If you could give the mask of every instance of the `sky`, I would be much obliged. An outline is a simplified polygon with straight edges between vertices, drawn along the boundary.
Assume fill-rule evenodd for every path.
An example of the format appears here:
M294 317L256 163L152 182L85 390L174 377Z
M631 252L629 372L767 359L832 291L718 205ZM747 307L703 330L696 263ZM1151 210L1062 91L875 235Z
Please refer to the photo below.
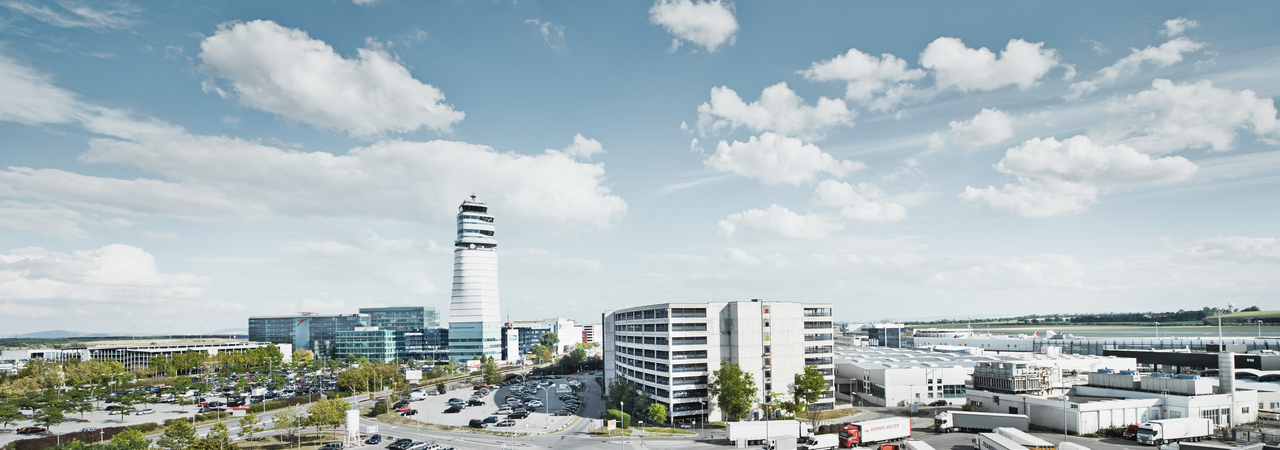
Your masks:
M1277 3L1127 2L738 2L675 0L600 2L358 0L354 1L186 2L0 0L0 335L55 330L112 333L194 334L247 327L247 317L301 312L354 313L359 307L421 305L448 312L456 206L473 193L496 215L502 315L517 320L562 317L597 323L605 310L667 302L767 300L834 303L838 322L1048 313L1154 311L1252 305L1273 309L1280 292L1280 125L1273 99L1280 94L1280 36Z

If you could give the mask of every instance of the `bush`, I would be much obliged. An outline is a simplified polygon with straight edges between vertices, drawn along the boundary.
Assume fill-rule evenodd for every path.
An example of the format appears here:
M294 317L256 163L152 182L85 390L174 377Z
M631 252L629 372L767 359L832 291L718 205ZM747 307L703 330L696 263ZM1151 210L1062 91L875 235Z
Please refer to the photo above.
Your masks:
M371 416L375 417L379 415L385 414L388 412L388 408L385 402L377 402L372 408L371 412Z
M1103 437L1112 438L1122 438L1126 427L1110 427L1108 428L1099 429L1096 434L1097 434Z
M633 424L630 414L623 413L617 410L608 409L603 416L603 420L618 420L618 427L627 428Z
M150 433L160 429L162 426L156 423L149 422L147 423L138 424L125 427L128 429L134 429L144 434Z

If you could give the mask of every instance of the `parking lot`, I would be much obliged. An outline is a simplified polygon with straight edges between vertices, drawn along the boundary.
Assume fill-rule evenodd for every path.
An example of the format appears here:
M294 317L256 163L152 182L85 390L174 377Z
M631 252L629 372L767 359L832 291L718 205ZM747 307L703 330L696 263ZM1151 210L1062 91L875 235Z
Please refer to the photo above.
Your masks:
M472 419L483 420L491 416L497 416L498 421L508 418L506 414L496 413L505 403L506 396L511 393L511 386L504 386L482 397L486 403L482 406L469 406L457 413L443 413L449 407L448 400L454 397L467 402L475 391L471 389L452 390L442 395L432 395L423 400L410 402L410 408L418 410L418 414L407 417L427 423L452 426L467 427ZM562 376L547 380L529 380L527 385L537 381L550 381L555 384L548 386L540 386L535 392L536 398L545 404L523 419L514 419L515 427L499 427L494 423L487 424L487 430L521 433L536 433L558 429L570 422L581 412L567 416L555 416L551 414L564 407L565 403L557 398L556 388L560 385L569 383L568 377ZM590 400L589 390L596 385L592 377L580 377L584 387L584 403Z

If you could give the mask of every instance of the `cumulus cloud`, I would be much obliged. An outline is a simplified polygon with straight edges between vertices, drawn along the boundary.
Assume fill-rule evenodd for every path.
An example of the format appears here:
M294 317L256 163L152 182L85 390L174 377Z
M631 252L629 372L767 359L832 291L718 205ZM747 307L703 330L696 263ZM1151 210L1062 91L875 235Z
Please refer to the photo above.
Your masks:
M551 22L543 22L535 18L535 19L526 19L525 24L532 24L538 27L545 43L554 50L563 51L566 49L566 45L563 25L556 25Z
M599 153L604 153L602 144L598 140L585 138L580 134L576 134L571 145L561 150L564 153L577 158L588 159L593 155Z
M1092 79L1073 83L1070 87L1070 92L1064 97L1070 100L1075 100L1095 91L1102 85L1114 83L1120 79L1139 73L1144 63L1152 64L1160 68L1167 67L1183 60L1186 54L1201 49L1204 44L1180 37L1164 43L1157 47L1148 46L1144 49L1131 49L1131 54L1121 59L1112 65L1099 70Z
M1176 18L1164 21L1164 27L1159 33L1170 38L1181 35L1186 30L1199 27L1198 21L1184 18Z
M127 304L152 303L181 298L196 298L202 296L211 284L211 278L189 274L163 274L159 272L154 257L143 249L121 244L112 244L96 249L66 253L50 252L38 247L33 247L13 250L8 254L0 254L0 300L22 302L38 302L55 300L81 303L123 303Z
M14 229L39 233L64 239L70 239L88 237L87 233L78 225L86 220L80 213L54 204L36 205L10 201L0 202L0 226Z
M930 148L935 149L943 148L950 144L964 147L970 151L983 146L997 144L1013 137L1013 118L1001 110L984 108L969 121L951 121L949 125L950 129L945 135L936 132L931 135L929 141Z
M1154 158L1125 145L1100 146L1084 136L1076 136L1059 142L1055 139L1032 139L1008 150L1004 158L994 166L998 171L1018 176L1019 184L1007 184L1001 188L992 186L980 189L969 186L959 196L964 202L992 214L1031 217L1048 217L1068 215L1082 211L1097 201L1099 194L1112 187L1137 183L1171 183L1186 180L1198 170L1197 166L1184 158L1175 156Z
M607 229L626 213L626 203L604 186L604 165L584 163L561 151L550 150L538 155L503 154L485 146L449 141L411 142L389 141L352 149L345 155L287 150L237 138L183 135L172 136L152 135L133 141L94 139L81 161L123 164L164 175L167 180L94 177L59 170L12 167L0 172L0 195L45 199L123 214L172 216L194 220L259 220L273 217L344 218L378 221L452 223L457 202L474 192L510 220L568 231Z
M753 136L746 142L732 142L720 141L714 154L708 156L704 162L707 166L723 172L730 172L759 179L764 184L771 185L787 183L794 185L811 181L823 173L836 177L841 177L866 167L861 161L839 160L812 144L807 144L798 139L767 132L757 137Z
M825 180L819 184L815 190L816 197L819 203L840 208L841 216L849 219L867 222L889 222L901 220L906 217L906 207L889 198L883 190L876 186L866 183L859 183L855 185L834 180Z
M662 26L666 31L674 36L672 51L680 45L681 41L688 41L705 48L710 52L715 52L723 44L734 45L735 35L739 28L731 5L717 0L700 1L692 0L657 0L649 11L651 23Z
M1260 98L1251 90L1233 91L1214 87L1208 79L1192 84L1177 84L1165 79L1155 79L1151 88L1115 102L1108 108L1112 112L1125 114L1124 119L1106 122L1091 134L1104 141L1125 143L1148 153L1163 154L1189 148L1207 148L1216 152L1232 150L1238 130L1248 130L1263 139L1280 138L1280 123L1272 98Z
M88 28L99 32L112 29L126 29L138 22L133 17L142 10L126 2L116 3L105 9L98 9L80 2L62 1L57 2L61 9L55 10L46 5L38 6L19 1L6 1L0 3L5 7L51 25L62 28Z
M798 214L775 204L765 210L753 209L730 215L718 223L720 235L733 238L738 237L750 239L767 239L771 238L794 239L821 239L844 229L845 223L819 214Z
M974 289L1005 289L1013 287L1071 287L1083 285L1087 279L1086 266L1073 256L1049 254L1020 257L1002 257L988 256L964 269L940 271L934 274L929 280L930 284L951 288Z
M810 106L783 82L765 88L758 101L747 103L733 90L725 86L712 88L710 101L699 106L697 128L704 135L745 126L755 132L770 131L789 136L799 137L808 141L821 140L831 128L852 124L856 112L849 109L843 100L820 97L816 105Z
M129 139L140 134L179 133L182 128L155 118L139 116L129 111L105 107L83 100L77 94L54 85L49 77L5 55L0 53L0 120L32 126L68 124L78 125L93 133Z
M913 82L924 77L926 73L920 69L908 69L906 61L887 53L878 57L864 53L856 49L850 49L847 53L828 60L814 62L807 70L797 71L810 81L842 81L847 83L845 98L862 103L871 103L876 96L892 90L900 93L892 98L902 98L901 92L913 89ZM895 102L891 100L871 105L873 110L891 108Z
M290 121L299 121L321 129L339 130L358 137L378 136L388 132L405 133L425 128L447 133L465 114L445 102L442 91L413 77L397 58L375 43L358 50L355 58L344 58L325 42L311 38L302 30L283 27L271 21L258 20L244 23L236 22L222 24L216 33L201 43L201 71L211 77L224 80L229 84L229 92L210 79L204 86L228 98L234 98L243 106L276 114Z
M999 56L987 48L970 49L959 38L941 37L930 43L920 55L921 66L932 71L938 89L954 88L963 92L976 91L988 91L1014 85L1024 90L1034 86L1047 72L1060 64L1056 50L1043 48L1044 43L1032 43L1019 39L1011 39Z

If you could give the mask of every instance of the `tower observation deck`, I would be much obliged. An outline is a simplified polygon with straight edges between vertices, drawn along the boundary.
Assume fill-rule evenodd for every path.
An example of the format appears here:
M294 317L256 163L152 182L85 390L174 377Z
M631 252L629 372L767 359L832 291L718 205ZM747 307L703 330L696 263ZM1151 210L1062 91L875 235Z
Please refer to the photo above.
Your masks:
M488 206L480 202L472 195L469 200L461 202L457 216L457 237L455 241L454 270L449 325L450 359L456 364L462 364L479 356L501 357L501 322L498 290L497 267L497 255L494 218L488 211Z

